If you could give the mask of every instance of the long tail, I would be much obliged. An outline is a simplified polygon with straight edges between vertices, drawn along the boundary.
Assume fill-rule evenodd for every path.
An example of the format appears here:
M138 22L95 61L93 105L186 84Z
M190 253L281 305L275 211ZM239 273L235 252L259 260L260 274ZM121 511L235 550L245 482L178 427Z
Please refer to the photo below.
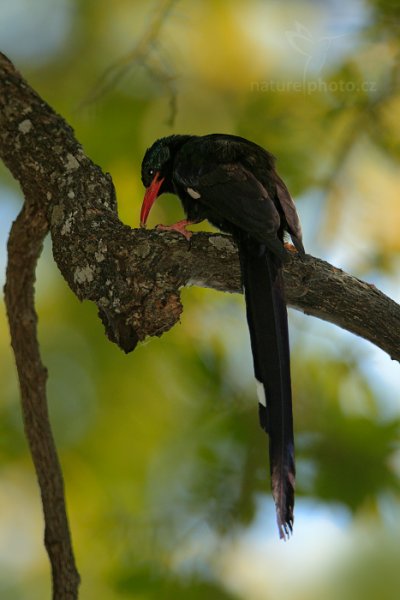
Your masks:
M254 369L258 387L260 424L269 436L270 469L273 495L276 507L277 519L280 537L285 540L292 533L295 483L295 467L289 345L286 303L284 299L280 259L264 247L245 240L238 240L243 282L245 291L246 307L254 364Z

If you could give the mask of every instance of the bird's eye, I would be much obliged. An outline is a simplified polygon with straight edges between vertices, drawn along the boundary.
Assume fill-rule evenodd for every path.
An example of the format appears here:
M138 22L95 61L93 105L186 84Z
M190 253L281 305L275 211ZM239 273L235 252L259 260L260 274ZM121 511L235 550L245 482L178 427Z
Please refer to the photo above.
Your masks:
M150 169L149 171L149 175L151 176L154 175L154 169Z

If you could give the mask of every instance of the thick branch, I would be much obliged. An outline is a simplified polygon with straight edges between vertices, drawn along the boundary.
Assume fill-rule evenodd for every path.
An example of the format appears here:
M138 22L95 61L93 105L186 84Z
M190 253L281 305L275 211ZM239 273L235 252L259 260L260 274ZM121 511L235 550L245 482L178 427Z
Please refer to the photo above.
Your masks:
M21 78L5 63L14 88L6 103L9 109L16 105L18 109L5 120L9 130L2 144L8 164L23 187L34 186L51 219L54 254L60 268L71 287L81 299L87 298L97 302L109 336L127 351L147 335L157 335L170 328L178 320L181 310L178 288L190 281L228 291L239 291L239 268L233 243L225 236L195 235L191 244L171 234L148 233L127 228L117 219L114 192L111 180L83 154L69 127L27 86L22 87ZM317 259L307 257L304 263L293 257L285 272L288 303L306 312L333 322L375 343L395 358L399 359L399 307L375 289ZM36 150L32 154L32 141Z
M226 235L196 234L190 244L172 233L145 232L131 229L120 222L117 216L115 195L111 178L85 156L71 129L26 83L3 55L0 59L0 155L24 189L35 195L50 221L54 255L60 269L71 288L80 299L90 299L96 303L108 336L126 351L132 350L138 341L149 335L160 335L176 323L182 310L178 288L191 283L233 292L241 291L239 269L235 245ZM369 340L384 350L394 359L400 360L400 307L374 287L344 273L325 262L309 256L302 261L294 255L285 269L286 298L290 305L307 313L332 322Z

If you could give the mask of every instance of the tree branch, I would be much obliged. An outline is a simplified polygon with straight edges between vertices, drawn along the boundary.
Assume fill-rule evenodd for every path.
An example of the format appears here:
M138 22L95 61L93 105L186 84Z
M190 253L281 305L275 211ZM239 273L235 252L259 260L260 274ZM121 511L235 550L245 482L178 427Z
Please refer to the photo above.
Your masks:
M69 286L80 299L89 299L96 303L108 336L125 351L131 351L138 341L150 335L161 335L177 322L182 311L179 290L182 286L195 284L231 292L241 292L239 265L235 245L228 236L201 233L194 235L190 243L176 233L133 230L119 221L112 178L89 160L75 138L72 129L27 84L3 55L0 62L0 155L24 190L28 189L45 212L50 224L55 259ZM373 287L316 258L307 255L303 260L293 254L285 268L285 283L288 304L306 313L332 322L374 343L396 360L400 360L400 306Z
M20 381L25 423L41 487L46 523L46 541L53 567L53 574L62 567L58 557L50 551L59 543L64 544L63 564L68 564L68 576L77 587L78 577L74 565L63 503L62 480L48 424L45 400L45 371L41 363L36 341L36 317L33 307L34 269L43 238L49 227L52 236L54 257L62 274L78 298L95 302L109 338L127 352L133 350L139 340L151 335L160 335L178 322L182 309L179 289L186 285L199 285L230 292L241 292L240 273L236 247L229 236L201 233L194 235L190 242L175 233L133 230L119 221L112 179L84 154L69 125L30 88L6 57L0 54L0 156L24 190L26 204L10 235L6 298L12 339ZM363 282L316 258L292 255L284 269L287 301L293 307L336 324L374 343L396 360L400 360L400 307L373 286ZM42 426L46 432L48 446L41 447L37 432ZM49 481L48 472L54 473L55 481ZM56 537L48 538L47 533L51 529ZM25 276L19 285L16 277Z
M69 530L65 504L63 478L50 426L46 396L47 371L41 361L37 337L37 317L34 306L35 268L42 249L42 242L48 231L48 223L40 207L27 201L12 227L8 243L7 282L5 288L5 298L13 348L19 377L24 425L40 487L45 521L45 545L51 562L53 587L53 598L59 600L73 600L78 597L79 576L75 564Z

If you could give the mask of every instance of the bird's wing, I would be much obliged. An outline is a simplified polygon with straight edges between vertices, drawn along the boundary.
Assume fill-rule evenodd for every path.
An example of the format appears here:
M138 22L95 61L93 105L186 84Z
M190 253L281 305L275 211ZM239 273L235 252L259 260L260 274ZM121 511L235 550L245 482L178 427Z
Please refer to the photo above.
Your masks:
M295 246L300 253L304 254L304 249L302 241L302 231L300 222L294 202L285 184L275 171L273 177L276 188L277 197L284 213L288 228L288 230Z
M227 220L235 226L245 231L262 243L267 243L276 238L280 225L280 216L268 192L252 173L239 163L229 163L221 164L208 170L203 169L199 170L193 161L181 161L175 166L174 177L179 186L183 187L187 193L209 209L216 218Z

